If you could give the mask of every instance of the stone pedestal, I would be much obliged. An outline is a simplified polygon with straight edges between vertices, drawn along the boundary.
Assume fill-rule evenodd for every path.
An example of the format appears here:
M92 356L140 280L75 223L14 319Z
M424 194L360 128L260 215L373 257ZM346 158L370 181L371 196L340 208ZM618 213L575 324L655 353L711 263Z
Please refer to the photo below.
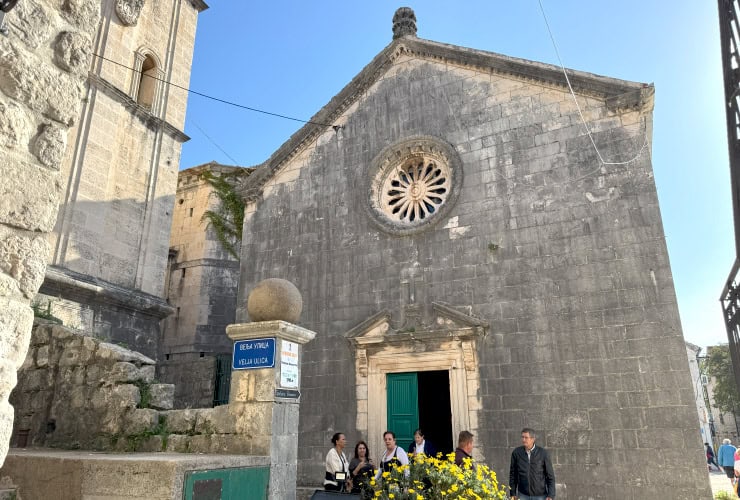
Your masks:
M295 499L297 468L298 425L300 394L300 368L303 345L315 337L316 333L287 322L279 320L228 325L227 334L234 342L234 352L229 405L235 408L242 407L244 414L252 414L253 440L253 454L262 454L270 457L270 499Z

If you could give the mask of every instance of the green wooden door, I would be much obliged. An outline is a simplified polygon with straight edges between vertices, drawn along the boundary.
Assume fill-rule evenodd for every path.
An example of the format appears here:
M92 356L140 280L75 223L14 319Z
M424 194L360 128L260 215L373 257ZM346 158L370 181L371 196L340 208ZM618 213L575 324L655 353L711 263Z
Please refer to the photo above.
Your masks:
M387 374L387 415L388 429L396 434L397 445L407 450L413 439L413 434L419 424L418 401L418 389L417 372L410 373L399 373Z

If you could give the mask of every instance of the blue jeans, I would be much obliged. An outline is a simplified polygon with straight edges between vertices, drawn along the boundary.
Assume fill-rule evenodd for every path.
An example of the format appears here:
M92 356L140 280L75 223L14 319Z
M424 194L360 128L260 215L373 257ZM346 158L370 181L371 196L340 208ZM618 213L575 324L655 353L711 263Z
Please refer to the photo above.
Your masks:
M545 500L547 496L531 496L522 494L518 494L517 497L520 500Z

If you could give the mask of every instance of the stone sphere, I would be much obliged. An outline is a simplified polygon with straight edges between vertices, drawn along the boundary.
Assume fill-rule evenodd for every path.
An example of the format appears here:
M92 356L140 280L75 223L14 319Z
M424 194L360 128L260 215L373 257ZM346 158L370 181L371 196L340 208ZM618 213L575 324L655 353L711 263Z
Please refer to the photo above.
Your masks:
M280 320L296 324L302 311L302 297L296 286L287 280L275 278L271 278L259 282L250 293L247 300L247 311L250 318L253 322Z

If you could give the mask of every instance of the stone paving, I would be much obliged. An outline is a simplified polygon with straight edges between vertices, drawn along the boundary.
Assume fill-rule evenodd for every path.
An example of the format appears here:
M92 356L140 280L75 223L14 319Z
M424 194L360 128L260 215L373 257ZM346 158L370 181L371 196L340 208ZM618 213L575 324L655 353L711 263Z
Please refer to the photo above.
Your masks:
M708 474L709 476L713 496L722 491L732 492L732 487L729 480L724 473L712 472Z

